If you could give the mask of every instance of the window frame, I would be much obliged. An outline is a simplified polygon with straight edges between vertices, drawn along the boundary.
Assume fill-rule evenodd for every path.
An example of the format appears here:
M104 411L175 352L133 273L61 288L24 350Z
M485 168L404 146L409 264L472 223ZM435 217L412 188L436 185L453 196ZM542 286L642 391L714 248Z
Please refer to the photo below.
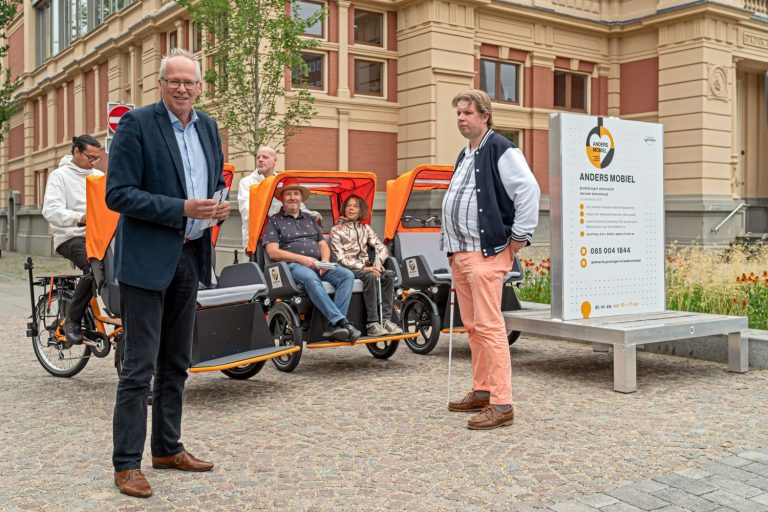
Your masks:
M517 61L512 61L480 57L480 69L478 73L482 72L483 61L489 62L495 64L495 85L494 92L495 98L491 98L492 101L512 105L521 105L522 88L521 77L521 71L523 68L523 64ZM500 99L501 85L500 75L501 77L501 65L508 65L516 68L516 82L515 86L517 99L515 101L503 99ZM487 93L488 91L479 87Z
M291 88L302 89L315 92L327 92L328 82L328 56L327 52L319 51L302 51L300 55L316 55L322 57L322 86L318 87L307 84L304 86L297 85L293 80L293 75L291 78Z
M355 19L353 17L353 40L352 44L384 49L387 48L388 41L387 40L387 12L368 8L360 8L354 7L354 17L360 11L367 13L380 15L381 19L381 43L379 44L371 43L357 40L356 27Z
M590 74L559 68L555 68L553 72L553 108L557 110L561 110L582 113L589 113L590 109ZM571 106L571 93L572 89L571 84L571 80L573 76L579 76L583 77L585 82L584 93L584 108L575 108ZM556 92L555 83L555 78L558 73L564 74L566 78L565 97L567 106L560 106L555 103L555 96Z
M321 33L320 35L312 34L304 32L302 35L304 37L308 37L317 39L322 40L327 40L328 36L328 29L327 24L328 20L328 16L324 16L326 17L320 22ZM327 9L327 2L322 0L293 0L297 3L306 3L318 5L322 9Z
M364 96L374 98L386 98L387 94L387 64L386 60L373 58L365 56L353 56L353 65L354 75L353 92L354 96ZM363 92L358 92L357 87L358 80L357 65L358 61L379 64L381 65L381 93Z
M497 133L503 136L509 140L522 151L523 150L524 132L523 128L513 128L493 127L493 130ZM509 134L516 134L516 137L511 138L506 136ZM513 138L517 138L517 142L514 141Z

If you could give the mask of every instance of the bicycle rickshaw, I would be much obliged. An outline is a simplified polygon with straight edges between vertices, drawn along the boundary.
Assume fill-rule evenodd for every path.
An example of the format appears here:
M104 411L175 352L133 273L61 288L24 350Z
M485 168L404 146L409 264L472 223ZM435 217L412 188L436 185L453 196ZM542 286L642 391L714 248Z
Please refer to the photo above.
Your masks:
M289 179L296 180L311 191L316 203L318 198L325 198L323 211L331 214L330 228L339 217L342 204L346 198L353 194L363 198L369 205L373 204L376 187L376 175L368 172L285 171L250 187L249 237L247 251L252 260L260 262L267 276L269 309L268 324L276 346L300 349L317 349L343 346L364 345L375 358L386 359L392 356L398 348L399 340L417 336L416 334L402 334L377 337L362 336L354 342L323 339L322 334L327 326L327 320L313 305L303 288L296 284L285 262L272 262L260 242L269 216L269 210L275 190L282 181ZM362 332L365 333L366 317L362 294L363 283L355 278L347 319ZM302 350L271 359L277 369L286 372L292 372L300 362ZM390 256L384 267L398 273L398 264ZM323 282L326 291L331 295L336 291L330 283ZM396 286L399 281L399 275L396 279Z
M107 208L105 200L106 176L90 176L86 182L87 206L87 223L86 247L97 290L105 309L100 308L97 297L92 298L85 315L83 327L84 345L69 346L61 330L78 276L46 276L33 279L31 259L28 264L32 304L32 320L28 325L27 335L33 338L35 352L42 366L51 374L61 377L72 377L84 368L91 356L105 357L115 348L115 366L120 372L123 350L123 333L120 315L119 286L114 276L113 239L119 215ZM286 355L299 349L292 347L275 347L270 341L271 337L266 324L262 302L267 290L261 270L253 262L226 266L217 278L216 287L198 291L190 373L221 371L234 379L246 379L258 373L268 359ZM230 183L234 168L227 163L224 180ZM43 292L36 297L34 286L42 286ZM112 326L109 333L106 326Z
M442 202L453 174L453 166L421 165L387 182L387 202L384 241L390 244L391 252L400 265L403 292L400 310L403 332L420 334L417 338L408 338L404 341L412 351L419 354L427 354L435 348L441 334L450 332L449 306L452 277L447 255L440 248L440 234ZM516 256L512 268L506 276L502 297L502 311L519 310L521 307L514 290L515 282L522 281L524 273L519 260ZM465 332L456 301L454 309L454 319L453 332ZM520 335L520 331L512 331L508 333L508 343L513 344Z

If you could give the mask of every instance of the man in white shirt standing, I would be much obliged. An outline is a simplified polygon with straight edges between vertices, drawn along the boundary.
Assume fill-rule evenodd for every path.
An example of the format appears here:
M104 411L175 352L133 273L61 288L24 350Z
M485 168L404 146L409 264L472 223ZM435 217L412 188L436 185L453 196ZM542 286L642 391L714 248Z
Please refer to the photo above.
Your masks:
M93 175L99 176L104 174L94 167L101 159L100 143L91 135L85 134L72 139L71 154L63 156L58 167L50 174L46 187L42 214L49 224L54 238L54 246L57 253L73 262L84 274L78 283L71 301L63 331L68 344L82 344L81 322L88 303L92 295L93 279L87 260L85 241L86 224L86 177Z
M243 248L247 247L248 239L248 225L250 200L250 189L252 185L256 185L260 183L266 178L274 175L277 162L277 155L274 149L265 145L258 150L256 160L256 170L249 175L240 180L238 188L238 205L241 216L242 224L242 232ZM302 201L300 207L301 211L309 214L314 217L318 224L322 224L322 217L319 212L308 210ZM273 215L279 211L282 206L280 201L273 199L269 211L269 216Z

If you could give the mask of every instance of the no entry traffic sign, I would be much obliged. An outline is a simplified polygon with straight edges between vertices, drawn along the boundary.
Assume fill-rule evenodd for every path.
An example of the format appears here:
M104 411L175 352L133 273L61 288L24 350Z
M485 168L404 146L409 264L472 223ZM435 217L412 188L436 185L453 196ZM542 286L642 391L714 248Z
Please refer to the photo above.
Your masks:
M117 128L120 118L126 113L134 108L134 105L130 104L112 103L108 103L107 108L107 123L110 133L114 134Z

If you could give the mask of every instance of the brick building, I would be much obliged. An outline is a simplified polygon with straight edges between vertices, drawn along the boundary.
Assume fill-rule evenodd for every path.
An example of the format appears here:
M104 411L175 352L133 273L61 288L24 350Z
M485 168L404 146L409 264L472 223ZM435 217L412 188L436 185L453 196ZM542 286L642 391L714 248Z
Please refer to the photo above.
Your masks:
M311 125L289 141L280 156L280 168L370 170L378 173L382 191L385 180L422 163L452 163L463 141L456 128L450 99L459 91L471 86L483 88L495 98L494 126L522 147L545 194L539 242L546 242L548 175L547 115L562 110L663 123L665 130L665 181L668 239L723 243L750 232L768 232L768 114L766 110L768 55L768 0L677 1L673 0L420 0L394 1L298 0L306 13L327 5L328 19L307 31L321 43L305 56L312 72L310 78L318 112ZM22 251L51 254L51 240L40 211L47 174L57 166L73 135L88 132L103 140L106 135L106 102L120 100L142 105L158 101L157 72L162 53L176 45L196 54L205 70L210 61L202 52L202 33L179 6L167 0L27 0L8 31L10 47L7 64L23 81L18 93L22 102L0 151L0 245ZM223 246L238 247L239 227L232 221L225 231ZM253 168L253 161L232 152L227 156L242 171ZM748 204L715 233L712 229L742 202Z

